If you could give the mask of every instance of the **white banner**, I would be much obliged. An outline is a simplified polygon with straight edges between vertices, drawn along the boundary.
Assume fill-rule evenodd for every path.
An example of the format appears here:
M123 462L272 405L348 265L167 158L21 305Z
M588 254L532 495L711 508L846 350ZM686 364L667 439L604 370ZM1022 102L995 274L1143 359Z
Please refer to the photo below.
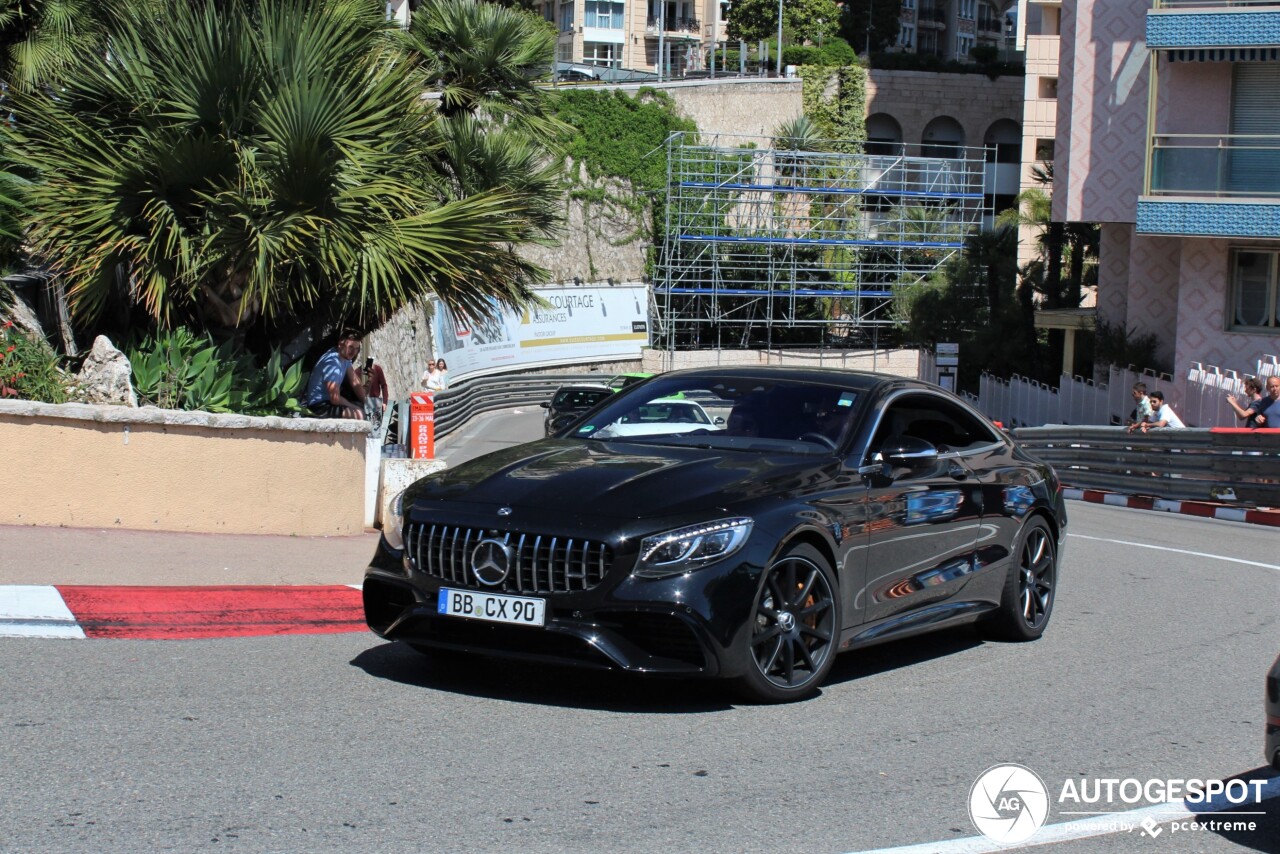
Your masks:
M510 370L515 367L536 367L612 360L639 359L643 348L649 344L648 295L645 284L597 287L569 287L540 289L535 293L549 304L545 307L532 305L522 311L499 311L495 303L491 316L477 320L454 317L440 301L434 301L433 334L437 358L445 358L451 378Z

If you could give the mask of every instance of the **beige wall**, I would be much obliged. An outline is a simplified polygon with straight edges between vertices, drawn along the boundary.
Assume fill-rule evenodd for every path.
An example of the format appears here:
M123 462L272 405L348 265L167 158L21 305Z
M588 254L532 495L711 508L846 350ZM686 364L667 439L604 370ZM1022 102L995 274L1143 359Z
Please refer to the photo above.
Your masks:
M363 531L367 424L360 422L268 418L73 404L53 405L19 401L0 401L0 453L10 466L0 510L0 524L264 534L347 535Z
M1011 120L1022 124L1024 79L1019 76L1002 76L993 81L984 75L874 69L870 71L867 92L867 115L886 114L893 117L902 129L902 142L914 145L922 143L925 126L935 118L947 116L959 123L964 131L966 146L982 147L990 126L1001 120Z
M802 82L799 78L776 80L729 80L681 83L663 87L663 91L673 98L681 115L695 121L704 139L713 144L732 146L754 142L762 147L771 144L773 132L778 126L803 115ZM726 134L741 138L725 139L718 142L709 138L717 134Z

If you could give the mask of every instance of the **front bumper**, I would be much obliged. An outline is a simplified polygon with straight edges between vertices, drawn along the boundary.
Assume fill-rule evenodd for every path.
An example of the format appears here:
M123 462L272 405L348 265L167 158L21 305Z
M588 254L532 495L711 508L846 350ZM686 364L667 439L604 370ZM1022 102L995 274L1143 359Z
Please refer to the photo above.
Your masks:
M644 580L630 577L631 559L620 557L602 583L589 591L541 594L546 603L546 623L543 628L440 615L436 604L440 587L488 592L474 584L463 585L421 573L382 542L366 573L362 591L366 620L371 630L381 637L417 646L594 668L676 676L726 677L742 672L746 660L738 660L740 632L746 631L764 557L752 560L746 548L724 563L670 579Z

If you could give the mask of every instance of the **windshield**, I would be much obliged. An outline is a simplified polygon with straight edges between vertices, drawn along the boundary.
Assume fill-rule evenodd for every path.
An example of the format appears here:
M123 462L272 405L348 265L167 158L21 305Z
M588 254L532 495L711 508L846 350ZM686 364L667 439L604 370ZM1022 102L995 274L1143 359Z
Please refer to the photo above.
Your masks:
M609 396L612 392L602 389L563 389L556 394L552 404L557 409L585 409L595 405L602 399Z
M838 385L739 377L716 378L676 376L654 379L642 387L625 390L583 422L569 430L564 436L599 441L619 441L696 446L748 451L817 454L833 452L843 444L854 422L858 391Z

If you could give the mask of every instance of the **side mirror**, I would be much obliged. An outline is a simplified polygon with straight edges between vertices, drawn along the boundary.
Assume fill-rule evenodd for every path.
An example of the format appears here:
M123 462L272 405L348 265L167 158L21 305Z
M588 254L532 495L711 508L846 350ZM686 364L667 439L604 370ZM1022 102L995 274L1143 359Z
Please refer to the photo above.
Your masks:
M902 466L913 467L929 462L936 461L939 453L936 447L925 440L909 436L895 436L888 439L879 451L884 459L893 464Z
M550 407L550 402L548 401L544 401L539 404L539 406L544 409L549 409Z
M724 426L726 422L724 418L719 416L714 419L713 424L716 426Z

